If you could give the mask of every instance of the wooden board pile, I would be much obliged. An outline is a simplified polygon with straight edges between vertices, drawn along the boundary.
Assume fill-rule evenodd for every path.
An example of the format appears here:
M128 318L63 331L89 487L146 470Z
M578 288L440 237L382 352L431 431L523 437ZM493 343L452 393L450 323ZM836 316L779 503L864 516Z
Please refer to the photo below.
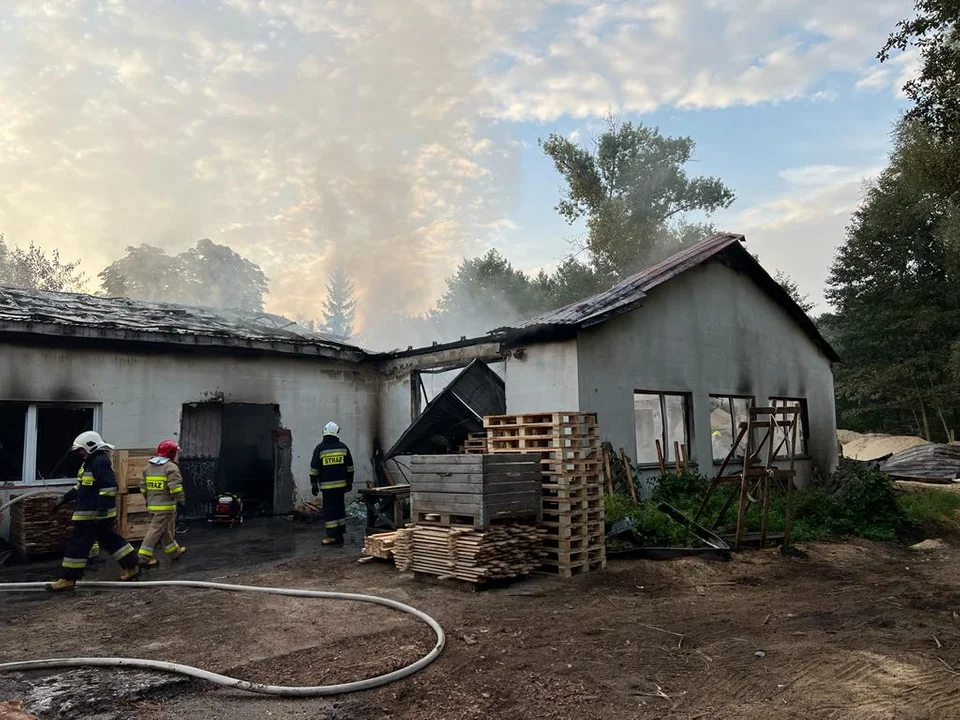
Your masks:
M537 569L541 562L541 543L544 530L531 524L510 523L492 525L483 531L465 527L432 527L415 525L399 530L393 548L396 565L401 572L411 572L434 576L443 579L454 579L479 585L492 580L511 579L527 575Z
M544 540L545 552L544 567L566 578L606 567L604 509L604 488L597 417L595 413L561 412L538 413L484 417L489 454L520 453L538 456L543 476L542 491L542 524L548 532Z
M392 560L394 556L394 547L399 530L390 532L384 532L366 536L364 540L363 554L369 557L386 560Z
M62 552L71 531L72 504L56 509L54 507L59 498L53 494L49 496L40 496L30 497L10 507L10 542L20 555L26 557L48 553Z
M462 450L463 454L485 454L487 449L486 436L486 432L470 433L464 444Z
M150 515L146 507L145 499L140 492L139 485L144 469L156 452L151 449L141 449L137 450L116 450L111 453L112 462L118 485L118 505L117 530L127 541L140 541L145 537L150 521Z

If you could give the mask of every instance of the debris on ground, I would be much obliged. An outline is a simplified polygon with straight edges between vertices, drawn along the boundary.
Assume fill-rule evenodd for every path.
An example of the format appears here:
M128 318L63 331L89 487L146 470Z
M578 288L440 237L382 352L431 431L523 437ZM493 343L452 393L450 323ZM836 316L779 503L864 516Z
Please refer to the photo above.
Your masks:
M948 549L949 545L941 539L929 539L911 546L911 549L917 551L938 551Z
M881 464L880 470L896 479L941 484L950 484L960 481L960 446L929 443L897 453Z
M35 715L27 713L23 708L23 703L20 701L7 701L5 702L0 702L0 720L40 720Z

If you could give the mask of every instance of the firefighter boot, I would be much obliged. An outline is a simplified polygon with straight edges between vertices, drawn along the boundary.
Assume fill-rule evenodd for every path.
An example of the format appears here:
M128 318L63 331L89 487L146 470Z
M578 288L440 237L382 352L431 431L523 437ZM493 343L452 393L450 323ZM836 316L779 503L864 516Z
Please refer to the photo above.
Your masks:
M182 558L186 551L186 547L181 545L178 549L171 554L171 561L176 561Z
M75 589L75 582L77 581L64 579L62 578L46 585L46 590L53 592L61 592Z
M160 563L157 559L153 558L147 558L141 557L139 560L139 566L148 569L158 567Z
M137 578L140 574L141 570L139 564L129 568L123 569L120 575L120 581L131 581Z
M343 538L329 537L324 537L322 541L322 546L333 547L342 547L344 543Z

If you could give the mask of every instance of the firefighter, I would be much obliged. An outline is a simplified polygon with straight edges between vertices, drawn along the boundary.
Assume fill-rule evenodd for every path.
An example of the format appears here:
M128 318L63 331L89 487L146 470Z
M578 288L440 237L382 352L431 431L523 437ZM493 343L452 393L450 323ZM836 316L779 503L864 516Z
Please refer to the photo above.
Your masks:
M150 525L139 550L140 565L147 567L155 567L159 565L159 560L153 556L156 549L161 546L164 552L173 561L179 560L186 552L186 548L178 544L175 537L176 529L176 508L185 502L181 475L177 462L180 447L172 440L163 440L158 446L156 456L150 459L140 482L140 489L145 498L148 512L152 513Z
M349 448L339 439L340 429L336 423L330 421L324 428L322 441L315 449L312 457L310 474L312 493L315 497L322 491L323 515L325 534L322 544L326 546L343 546L346 521L345 496L352 488L354 475L354 464Z
M54 592L72 589L85 572L94 544L99 544L114 556L122 568L120 581L134 580L140 573L134 548L115 530L117 485L109 454L113 447L103 441L97 432L89 431L81 434L75 440L72 449L80 454L83 460L75 487L62 496L57 507L75 500L72 535L68 541L59 580L47 585L47 589Z

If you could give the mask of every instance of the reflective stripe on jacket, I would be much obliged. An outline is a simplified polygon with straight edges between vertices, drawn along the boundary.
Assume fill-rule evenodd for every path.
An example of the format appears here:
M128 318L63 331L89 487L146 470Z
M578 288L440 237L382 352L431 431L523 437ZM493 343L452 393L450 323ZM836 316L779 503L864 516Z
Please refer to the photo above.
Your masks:
M98 450L86 457L79 471L76 485L63 498L65 502L76 501L72 517L72 521L95 521L115 518L117 514L116 499L118 489L108 450Z
M178 504L182 504L185 500L182 483L182 478L178 466L167 458L161 457L153 457L144 470L140 484L140 488L145 498L148 512L171 512L175 510Z

